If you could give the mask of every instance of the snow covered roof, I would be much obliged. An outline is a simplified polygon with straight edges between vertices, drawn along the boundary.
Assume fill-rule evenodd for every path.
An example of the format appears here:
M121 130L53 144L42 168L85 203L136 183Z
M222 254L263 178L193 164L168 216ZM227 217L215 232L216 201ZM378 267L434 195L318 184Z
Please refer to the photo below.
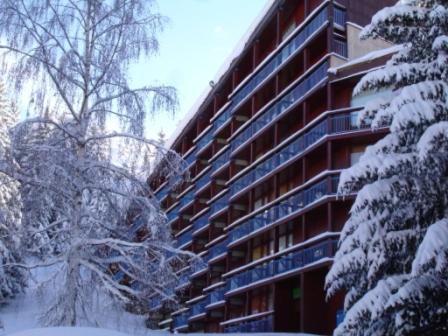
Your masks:
M267 3L245 33L232 52L224 62L218 71L213 80L214 83L218 83L228 72L236 59L241 55L255 34L258 27L263 21L272 9L278 0L267 0ZM208 83L207 86L190 109L186 114L177 127L168 139L166 143L166 148L171 148L187 126L200 111L201 106L212 92L214 90Z
M403 46L399 45L390 46L392 47L377 50L370 52L363 56L356 58L341 65L336 67L330 68L328 71L333 74L337 74L340 71L351 67L357 65L364 63L370 62L385 56L391 55L401 50Z

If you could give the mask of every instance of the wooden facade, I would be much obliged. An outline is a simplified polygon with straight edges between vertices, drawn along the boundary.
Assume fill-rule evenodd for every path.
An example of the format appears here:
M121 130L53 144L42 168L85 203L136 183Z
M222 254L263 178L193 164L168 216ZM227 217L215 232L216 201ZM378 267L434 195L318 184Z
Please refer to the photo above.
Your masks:
M200 268L178 271L186 282L178 289L183 308L173 312L156 296L152 304L153 318L160 320L159 327L184 332L266 332L273 331L330 334L341 315L343 294L325 301L324 280L334 255L340 230L346 220L353 198L338 199L336 195L338 179L341 170L353 164L368 145L383 137L387 129L374 131L358 127L354 121L361 106L352 106L351 93L360 76L371 68L383 64L386 56L368 63L354 65L336 73L327 70L347 61L347 20L359 25L365 25L377 10L396 1L338 0L285 0L276 2L255 29L244 50L235 60L172 145L187 162L191 180L173 193L165 181L151 180L152 186L165 209L179 247L199 254L205 262Z

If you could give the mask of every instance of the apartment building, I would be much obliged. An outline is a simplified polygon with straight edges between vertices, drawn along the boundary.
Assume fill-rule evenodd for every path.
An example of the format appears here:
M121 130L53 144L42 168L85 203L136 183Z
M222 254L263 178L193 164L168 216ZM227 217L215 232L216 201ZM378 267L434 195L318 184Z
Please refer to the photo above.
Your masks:
M340 231L347 218L354 197L338 198L336 192L340 171L354 164L367 146L383 137L388 128L374 130L356 125L356 114L374 94L352 99L352 90L361 76L371 69L381 66L396 49L384 41L359 41L359 28L370 22L372 14L396 0L272 0L253 25L236 52L169 144L171 148L181 154L188 166L191 180L172 190L166 181L153 177L151 185L166 212L178 247L199 254L204 262L199 266L178 270L184 282L177 290L181 308L175 310L155 294L150 304L152 318L159 321L159 327L180 332L299 332L330 334L342 317L343 294L326 301L323 283L335 252Z

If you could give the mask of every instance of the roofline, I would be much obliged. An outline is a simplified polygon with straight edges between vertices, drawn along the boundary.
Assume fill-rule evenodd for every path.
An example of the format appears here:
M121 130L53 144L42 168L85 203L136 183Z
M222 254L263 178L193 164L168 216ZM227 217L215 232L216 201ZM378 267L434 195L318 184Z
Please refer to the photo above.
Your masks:
M223 79L230 75L234 65L249 47L259 32L269 20L277 8L277 3L281 2L281 0L267 0L267 2L258 15L251 24L246 32L237 44L234 49L223 63L214 77L213 82L216 83L221 83ZM211 87L208 83L207 86L183 118L180 123L168 139L166 143L166 148L173 148L177 143L188 128L195 120L200 113L202 108L213 96L218 87Z

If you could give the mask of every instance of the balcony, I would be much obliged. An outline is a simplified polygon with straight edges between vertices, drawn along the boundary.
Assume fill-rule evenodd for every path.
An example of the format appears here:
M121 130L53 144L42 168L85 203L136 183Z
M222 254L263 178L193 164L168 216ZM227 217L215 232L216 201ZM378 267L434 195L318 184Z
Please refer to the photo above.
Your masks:
M339 176L333 176L322 181L283 200L251 218L231 231L229 233L230 244L244 237L248 238L249 235L261 229L269 226L300 210L326 196L335 195L337 191Z
M332 258L337 248L338 240L332 240L323 242L315 246L299 251L288 254L278 259L266 263L234 276L230 280L230 291L226 293L228 294L240 288L260 281L280 276L288 272L294 271L316 262L324 258Z
M214 174L222 167L229 162L230 158L230 149L231 148L227 147L212 164L212 174Z
M167 213L167 217L168 221L169 222L173 221L177 216L178 218L178 213L180 208L180 204L179 203Z
M231 115L233 111L233 104L231 104L227 107L226 107L224 111L218 116L213 123L213 131L215 135L216 131L220 129L231 117Z
M325 7L310 21L300 29L292 39L278 51L276 55L267 63L244 85L241 88L233 97L234 106L236 106L252 93L256 88L283 64L285 63L288 58L303 46L308 38L323 27L328 20L328 8Z
M196 152L197 153L201 152L203 150L210 145L213 139L213 127L210 127L208 131L205 134L204 133L196 144L197 149Z
M335 25L339 26L340 28L345 29L346 21L346 14L345 10L341 9L337 7L334 7L334 21Z
M187 167L190 167L197 158L197 148L193 149L195 150L190 151L186 157L184 157L184 161L186 162Z
M175 246L178 248L188 244L188 243L192 242L192 232L191 230L187 230L189 231L185 232L178 237L177 237Z
M348 54L347 43L348 42L335 39L333 41L333 51L338 54L346 58L348 57Z
M205 174L198 179L195 185L194 193L196 194L200 191L211 182L211 174L212 170L209 169Z
M243 322L239 324L227 326L224 330L225 333L233 333L237 334L242 333L252 333L269 332L273 332L273 315L266 317L262 318L251 321Z
M333 135L351 132L369 128L369 125L358 126L356 122L357 118L357 113L339 115L330 117L322 121L310 130L279 151L269 158L260 163L251 170L232 183L230 190L232 198L236 196L240 191L260 180L291 159L299 156L309 148L315 144L326 135Z
M166 183L162 188L155 193L156 198L160 201L164 199L168 194L170 190L170 187L168 183Z
M206 309L211 309L221 303L224 303L225 301L225 295L226 289L225 287L221 287L223 288L216 289L209 294L208 299L208 303L206 307Z
M173 328L175 329L179 329L188 327L188 320L190 316L190 312L188 311L183 312L183 313L176 315L173 316Z
M194 192L194 188L191 190L186 194L180 197L179 201L178 210L179 211L183 208L195 200Z
M227 238L213 246L209 249L208 260L209 261L217 257L226 253L227 251L228 240Z
M155 310L161 307L162 301L161 297L158 295L151 298L151 300L149 302L149 309L151 310Z
M207 304L207 299L205 298L206 299L201 299L201 300L195 303L191 306L191 315L189 319L190 320L197 318L202 315L207 313L205 308Z
M193 229L195 232L201 229L206 226L209 222L210 212L208 211L200 217L196 219L193 223Z
M229 200L230 194L227 189L225 192L225 193L212 203L211 206L210 217L211 217L217 214L223 210L229 205Z
M303 98L307 92L311 91L317 85L328 78L328 62L326 61L320 65L303 80L289 91L285 96L275 103L272 107L268 109L255 119L254 121L250 122L249 126L232 140L231 145L231 149L232 155L236 152L239 147L245 143L263 128L270 123L285 111Z

